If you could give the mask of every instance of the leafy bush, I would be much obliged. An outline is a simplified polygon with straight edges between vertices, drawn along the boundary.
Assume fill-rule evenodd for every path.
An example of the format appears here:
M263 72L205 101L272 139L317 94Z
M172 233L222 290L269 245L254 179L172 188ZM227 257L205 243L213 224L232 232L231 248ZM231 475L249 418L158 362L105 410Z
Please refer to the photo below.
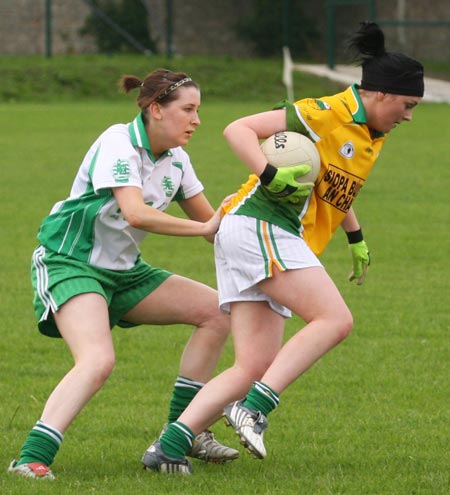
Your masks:
M147 50L155 53L156 47L151 38L147 21L148 14L142 1L138 0L91 0L92 12L86 19L84 27L79 31L83 35L92 35L96 41L98 49L100 53L109 53L132 52ZM143 49L138 49L140 45Z
M278 55L284 45L289 45L293 57L303 57L308 55L313 42L320 36L316 23L308 14L304 2L300 0L252 0L253 7L248 9L249 14L241 18L236 25L237 33L243 40L253 42L257 55L264 57Z

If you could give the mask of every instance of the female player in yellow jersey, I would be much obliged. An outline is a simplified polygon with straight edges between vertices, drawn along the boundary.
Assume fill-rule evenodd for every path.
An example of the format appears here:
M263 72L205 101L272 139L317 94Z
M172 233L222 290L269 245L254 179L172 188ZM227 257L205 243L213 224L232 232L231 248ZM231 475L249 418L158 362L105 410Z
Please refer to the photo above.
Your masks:
M234 365L208 383L162 437L151 446L144 457L146 465L156 470L170 471L166 455L178 462L188 450L195 435L211 422L224 407L228 420L249 450L259 459L267 456L263 440L268 414L278 405L280 394L319 359L348 335L353 325L352 316L338 290L317 258L326 246L339 225L347 232L354 263L352 278L362 284L364 277L364 265L369 264L369 254L352 203L368 176L381 150L387 134L400 123L411 120L414 107L421 101L424 89L422 64L405 55L386 51L383 33L375 23L363 23L350 41L362 65L362 81L333 96L303 99L293 104L285 103L275 110L242 118L230 124L223 132L232 149L253 173L227 208L215 241L215 252L221 310L231 313L231 325L236 354ZM302 132L315 142L321 157L321 171L315 184L297 184L295 177L305 174L309 168L304 166L276 169L267 163L258 141L283 130ZM307 324L282 346L284 320L293 312L300 316Z

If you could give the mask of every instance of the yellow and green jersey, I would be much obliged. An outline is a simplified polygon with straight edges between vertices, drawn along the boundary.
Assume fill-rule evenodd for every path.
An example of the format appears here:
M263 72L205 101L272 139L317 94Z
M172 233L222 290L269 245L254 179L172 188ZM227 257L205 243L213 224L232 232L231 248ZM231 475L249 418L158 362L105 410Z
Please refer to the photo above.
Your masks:
M321 157L321 168L312 193L305 203L300 206L278 201L261 185L257 176L252 174L246 184L242 185L236 196L227 208L227 213L250 216L273 223L287 230L303 237L315 254L320 255L324 250L344 218L368 176L380 152L385 139L383 134L375 132L368 127L364 108L355 84L341 93L328 97L302 99L292 104L284 102L278 106L286 108L287 116L287 130L303 133L314 141Z

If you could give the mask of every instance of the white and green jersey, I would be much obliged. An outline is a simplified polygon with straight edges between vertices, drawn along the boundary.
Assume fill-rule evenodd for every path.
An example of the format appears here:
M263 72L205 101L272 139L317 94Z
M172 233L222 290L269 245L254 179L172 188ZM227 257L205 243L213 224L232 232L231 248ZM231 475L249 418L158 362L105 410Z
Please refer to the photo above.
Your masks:
M112 192L112 188L124 186L133 186L141 189L145 203L163 212L172 201L189 198L203 191L203 186L196 175L187 153L180 147L169 149L157 159L153 156L142 118L140 113L134 121L128 124L116 124L104 131L93 144L82 161L68 198L55 204L50 213L44 220L39 230L38 237L40 244L53 251L98 267L116 270L126 270L134 266L140 254L139 245L148 232L131 227L122 214Z

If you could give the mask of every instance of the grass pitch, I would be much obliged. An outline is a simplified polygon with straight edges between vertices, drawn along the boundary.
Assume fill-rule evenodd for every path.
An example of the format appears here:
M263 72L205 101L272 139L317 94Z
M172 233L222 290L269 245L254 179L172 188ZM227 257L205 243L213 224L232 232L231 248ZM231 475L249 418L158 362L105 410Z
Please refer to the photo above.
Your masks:
M393 131L371 176L355 204L373 259L365 285L358 288L345 280L352 264L344 236L339 231L322 258L355 315L355 327L350 337L283 393L280 406L271 416L266 438L268 458L257 462L243 451L240 459L227 466L205 465L195 460L193 477L166 477L142 471L139 460L144 450L157 434L166 417L168 402L182 349L191 331L186 327L144 327L113 331L117 355L117 367L103 390L94 398L69 429L53 467L57 479L53 484L15 478L5 473L10 460L17 455L30 427L38 418L48 394L72 364L64 342L39 335L31 306L29 264L38 225L55 201L65 197L84 153L100 131L113 122L129 122L137 112L133 103L19 104L0 106L2 177L0 184L1 239L0 290L2 313L0 332L0 442L0 491L1 495L78 494L207 494L410 495L443 495L450 492L448 445L450 429L450 397L449 224L448 188L450 183L449 109L448 105L420 105L412 122ZM271 107L269 103L205 103L201 111L202 125L189 145L189 153L212 201L216 206L223 196L235 190L248 175L227 148L221 134L226 123L239 116ZM150 235L142 246L144 258L157 265L215 286L212 246L200 239L181 239ZM219 423L214 429L219 439L237 447L234 433ZM295 317L287 322L286 338L302 325ZM227 367L234 357L229 343L219 367Z

